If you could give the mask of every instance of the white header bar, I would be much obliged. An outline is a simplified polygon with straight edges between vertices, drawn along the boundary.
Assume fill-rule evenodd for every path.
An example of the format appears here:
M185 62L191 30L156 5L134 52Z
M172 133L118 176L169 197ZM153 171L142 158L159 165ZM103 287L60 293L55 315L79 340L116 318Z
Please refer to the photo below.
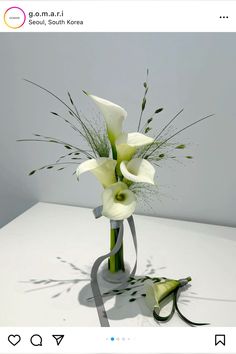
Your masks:
M44 354L58 353L69 354L75 353L78 354L100 353L109 354L117 353L130 354L173 353L177 354L204 353L236 353L236 328L185 328L141 327L135 328L114 328L108 328L54 327L56 328L43 327L35 328L23 327L13 328L7 327L5 328L0 328L0 354L16 353L21 354L37 353Z
M113 0L101 1L18 1L0 1L0 31L17 33L24 32L232 32L236 31L236 1L180 1L176 0L172 1L151 1L147 0L141 1L130 0L122 1Z

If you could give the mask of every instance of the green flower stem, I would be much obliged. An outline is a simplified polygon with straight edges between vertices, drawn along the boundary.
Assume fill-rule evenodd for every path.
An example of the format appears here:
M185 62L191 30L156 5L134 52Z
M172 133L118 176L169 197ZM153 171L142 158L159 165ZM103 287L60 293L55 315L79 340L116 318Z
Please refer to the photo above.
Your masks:
M110 272L114 273L120 271L120 270L125 271L124 261L123 252L123 243L120 249L115 255L111 256L108 262L108 267L110 271ZM112 229L111 227L110 232L110 249L111 251L114 247L116 243L118 237L119 229Z
M117 160L117 152L116 148L113 144L111 145L112 149L112 155L114 160Z
M114 255L109 258L108 265L108 269L111 271L109 272L115 273L121 270L124 271L125 271L124 261L123 250L123 242L120 249L115 255ZM112 250L116 244L119 232L119 229L112 229L111 227L110 232L110 250ZM114 160L117 160L117 151L115 145L111 144L112 150L112 156ZM119 176L116 169L116 173L117 181L119 180Z

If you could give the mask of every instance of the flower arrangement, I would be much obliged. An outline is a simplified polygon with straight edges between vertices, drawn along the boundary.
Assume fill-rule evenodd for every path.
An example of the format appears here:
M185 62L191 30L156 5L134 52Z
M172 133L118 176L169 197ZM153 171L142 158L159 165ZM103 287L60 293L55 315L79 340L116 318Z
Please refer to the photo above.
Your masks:
M127 114L126 110L120 106L103 98L98 97L83 90L86 96L91 99L101 113L104 118L98 122L88 119L77 107L68 91L68 103L49 90L29 80L25 80L48 93L59 101L66 109L66 116L55 112L50 112L54 117L62 120L79 135L81 143L85 143L86 147L81 147L57 138L36 134L33 139L22 139L18 141L33 141L53 143L63 146L67 152L61 156L52 164L43 166L30 172L29 175L34 175L37 171L54 169L61 171L70 166L76 166L74 172L78 180L84 173L89 172L95 176L103 188L102 195L102 205L94 212L111 220L110 237L110 250L109 257L102 257L92 270L91 276L92 280L91 284L95 284L98 267L105 258L109 258L108 263L108 271L113 274L126 271L123 252L123 220L128 219L136 248L136 238L134 224L132 216L136 208L138 201L153 194L158 195L158 184L156 178L156 171L163 161L178 159L178 151L186 149L186 144L174 141L175 137L187 129L209 118L214 114L207 115L178 130L173 130L173 122L182 114L183 109L177 112L162 128L154 129L152 124L162 111L163 107L157 107L151 116L144 118L147 101L147 95L149 90L147 69L147 77L143 84L144 92L140 108L140 113L137 123L136 132L126 132L123 127ZM160 302L163 298L159 290L160 285L155 286L150 283L146 285L148 298L152 298L151 306L158 307ZM169 295L169 284L173 285L172 292L183 284L173 280L172 283L164 283ZM94 289L94 298L101 298L97 285ZM184 155L185 159L192 159L191 155ZM134 276L136 265L133 271L129 276ZM186 278L186 284L191 278ZM97 307L102 305L101 300Z

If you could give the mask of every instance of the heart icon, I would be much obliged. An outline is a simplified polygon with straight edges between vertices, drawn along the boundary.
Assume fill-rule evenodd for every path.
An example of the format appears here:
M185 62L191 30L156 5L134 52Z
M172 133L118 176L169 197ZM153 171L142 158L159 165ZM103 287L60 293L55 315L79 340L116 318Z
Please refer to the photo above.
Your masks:
M16 335L18 334L14 335L9 335L8 337L8 341L14 346L16 346L21 340L21 339L20 335Z

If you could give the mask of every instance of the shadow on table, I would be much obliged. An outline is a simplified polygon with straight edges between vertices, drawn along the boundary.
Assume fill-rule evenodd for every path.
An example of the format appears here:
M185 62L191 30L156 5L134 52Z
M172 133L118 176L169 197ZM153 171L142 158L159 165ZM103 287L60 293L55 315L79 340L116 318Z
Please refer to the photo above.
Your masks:
M119 285L112 284L106 283L100 275L99 278L99 284L103 299L106 306L106 311L109 319L114 320L119 320L136 317L139 315L152 318L152 313L147 306L145 302L144 282L148 277L152 277L167 267L155 269L150 259L146 261L146 266L142 275L136 275L131 283L127 283L126 288L118 290ZM90 269L86 270L80 268L72 263L65 260L60 257L57 257L58 261L70 267L74 271L80 274L81 278L77 277L73 279L31 279L27 281L21 281L25 283L38 286L25 291L30 292L48 289L57 289L57 292L52 294L51 298L53 299L70 293L72 289L84 282L87 283L78 291L78 303L83 306L96 308L90 284ZM210 298L206 297L201 297L196 293L190 291L187 295L183 292L191 286L188 285L181 290L181 294L178 303L182 305L187 305L192 299L197 299L205 301L228 302L236 303L235 299ZM166 308L168 313L170 303Z
M134 318L140 315L147 317L153 318L152 311L148 307L145 301L145 297L144 284L145 283L141 281L148 279L142 275L138 276L137 274L134 278L139 285L130 286L130 284L126 284L126 288L123 288L124 292L119 288L115 288L113 283L113 287L106 282L101 278L99 278L99 283L100 287L103 297L104 304L110 300L114 299L111 306L106 306L106 310L109 320L121 320L130 318ZM91 288L90 284L86 284L80 291L78 295L78 301L81 305L89 307L96 307ZM172 305L172 296L169 296L163 304L167 313L171 311L170 310ZM180 299L179 303L187 304L191 301L187 299ZM188 289L191 285L186 285L182 290L183 292ZM140 284L139 279L142 283Z
M133 285L128 283L124 292L116 290L119 284L111 284L104 281L102 277L98 275L99 286L103 295L104 303L114 298L113 304L110 308L107 305L107 314L110 319L117 320L132 318L141 315L153 317L151 312L145 303L144 282L148 277L152 277L166 267L160 267L159 269L155 269L152 263L151 259L147 259L143 274L139 276L135 276L134 281L139 279L143 282ZM30 284L37 287L26 290L27 293L46 289L51 290L57 289L58 290L51 295L52 300L64 295L69 294L76 286L80 286L81 283L85 282L86 284L79 290L77 299L80 305L88 307L96 307L90 284L90 269L85 270L68 261L65 260L60 257L57 257L58 261L70 267L72 270L77 272L80 276L73 279L53 279L49 278L41 279L32 279L22 282Z
M108 295L103 296L104 303L114 298L115 302L109 309L109 307L105 308L109 319L114 320L118 320L136 317L136 316L140 314L146 316L152 316L152 314L144 303L144 298L140 295L136 296L134 301L130 302L129 300L132 299L131 293L120 295ZM78 301L81 305L89 307L96 307L94 301L90 284L86 284L80 291L78 295ZM110 288L105 288L106 284L99 281L100 287L104 292L113 290Z

